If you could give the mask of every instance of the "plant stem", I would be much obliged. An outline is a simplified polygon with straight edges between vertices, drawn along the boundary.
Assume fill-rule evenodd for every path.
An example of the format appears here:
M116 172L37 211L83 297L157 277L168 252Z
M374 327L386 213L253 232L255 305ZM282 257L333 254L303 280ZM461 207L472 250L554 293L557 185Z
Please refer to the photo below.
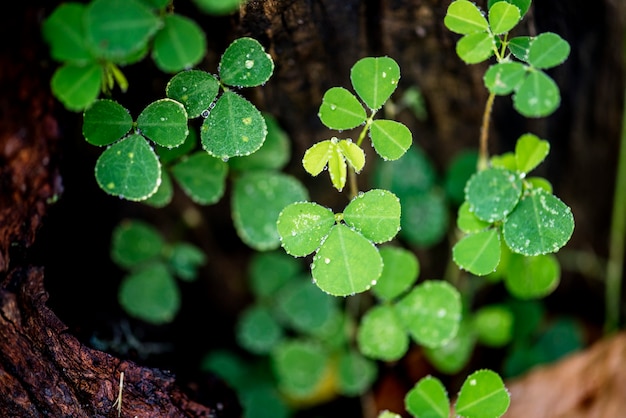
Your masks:
M624 106L622 120L622 128L616 176L609 243L609 253L607 266L605 296L606 304L605 333L611 333L616 331L620 325L620 307L625 244L626 228L626 102Z
M492 110L495 97L495 93L490 93L487 100L484 112L483 117L480 134L480 143L479 154L477 166L478 171L485 170L488 166L488 161L489 157L488 150L488 138L489 128Z

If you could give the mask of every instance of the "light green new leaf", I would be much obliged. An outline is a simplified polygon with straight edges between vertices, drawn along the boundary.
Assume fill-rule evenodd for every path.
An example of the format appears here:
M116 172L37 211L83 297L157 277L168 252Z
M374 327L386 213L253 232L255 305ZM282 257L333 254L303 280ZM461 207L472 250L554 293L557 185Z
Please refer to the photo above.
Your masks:
M379 155L385 160L396 160L403 156L410 147L412 143L412 135L410 130L402 123L390 120L374 120L370 127L369 133L374 148Z
M416 342L427 347L438 347L444 345L456 335L461 317L461 299L458 290L446 281L438 280L429 280L418 285L409 293L400 299L394 306L402 324Z
M550 32L545 32L532 39L529 47L528 58L528 63L538 69L548 69L563 63L569 55L570 51L570 44L558 35L558 34Z
M530 7L531 3L531 0L504 0L505 1L517 7L520 11L521 16L523 17L527 12ZM488 10L492 7L497 3L503 1L503 0L488 0Z
M454 262L460 267L477 276L482 276L494 272L500 260L500 243L499 234L496 229L491 229L467 235L455 244L452 250Z
M292 203L308 199L308 193L304 186L294 177L280 172L270 171L249 171L238 177L234 182L231 205L234 225L238 234L242 241L252 248L261 251L279 248L280 244L280 237L277 227L278 216L286 206Z
M336 145L339 151L340 151L349 165L358 173L362 170L365 164L365 154L362 148L357 145L358 144L353 143L351 139L342 139Z
M260 111L250 102L232 91L226 91L221 96L203 123L201 129L201 140L203 148L210 154L218 158L225 159L235 156L244 156L253 153L263 145L267 134L267 127Z
M415 417L442 418L447 418L450 414L450 409L449 400L446 389L438 378L431 376L427 376L422 378L416 383L412 389L407 392L404 399L406 410Z
M163 26L159 32L155 35L152 47L152 56L158 68L165 72L172 73L191 68L199 63L203 56L207 48L207 43L205 34L196 21L179 14L166 14L163 18Z
M492 33L496 35L507 33L517 25L521 18L520 9L514 5L504 1L496 2L492 7L489 8L488 18Z
M335 146L336 138L332 140L326 140L318 142L308 149L306 151L302 160L303 167L307 172L313 176L317 176L327 165Z
M313 279L319 288L332 295L339 296L346 296L365 291L375 284L382 271L382 259L376 247L362 235L343 224L337 224L332 227L330 232L315 255L311 267Z
M342 153L338 148L336 143L333 143L333 147L330 154L328 164L328 169L332 184L338 191L342 191L345 185L347 177L347 167L345 159Z
M512 254L509 261L505 274L505 285L510 294L517 298L526 300L542 298L548 295L554 291L558 285L560 280L560 266L556 257L552 254L533 256L525 256L518 254Z
M467 0L454 0L449 6L444 21L444 25L453 32L464 35L479 32L484 32L489 29L489 25L482 12L475 4Z
M455 406L455 413L464 418L497 418L502 416L508 408L510 403L510 396L500 376L491 370L484 369L475 372L468 376L461 387Z
M558 198L542 189L538 188L533 190L520 201L518 205L505 222L503 226L503 236L506 243L513 252L530 256L555 252L565 245L572 235L574 227L574 219L570 208Z
M63 104L69 111L82 111L92 104L97 98L100 93L104 73L102 66L97 63L91 63L84 65L66 63L55 71L51 80L51 88L54 94Z
M316 203L308 202L297 202L287 206L280 212L277 222L277 229L280 236L281 243L286 252L295 257L305 256L315 251L319 248L322 241L329 233L332 227L335 223L334 215L331 210Z
M399 359L407 353L410 341L408 336L394 310L390 305L377 305L367 311L363 316L357 332L357 342L359 350L366 356L370 358L386 361L394 361Z
M517 173L504 169L498 168L491 168L481 171L473 175L467 183L465 192L466 198L470 205L470 211L475 214L478 218L487 222L492 222L503 219L510 214L517 204L521 196L522 190L522 182Z
M50 45L50 53L51 57L58 61L68 61L77 64L84 64L93 59L85 44L83 22L83 17L85 9L85 5L80 3L72 2L60 3L49 16L44 21L42 25L42 34L44 38Z
M495 41L492 34L485 32L476 32L464 36L457 42L456 51L459 57L465 62L469 64L473 64L481 62L487 59L493 55L495 47Z
M161 166L154 151L145 138L137 134L133 134L112 145L101 154L96 163L95 174L98 184L105 192L128 200L137 201L143 200L155 193L161 181Z
M490 163L491 167L505 169L514 172L518 171L516 158L514 152L506 152L499 155L495 155L490 158Z
M202 151L198 151L183 159L171 167L171 171L174 178L184 192L189 196L191 200L201 205L207 205L215 203L223 196L225 189L225 181L228 171L228 167L226 163Z
M465 201L459 206L457 214L457 226L463 233L469 234L479 232L484 230L491 225L490 223L480 219L473 213L471 211L469 202Z
M401 247L389 246L380 247L379 252L383 260L383 271L375 286L372 287L371 292L380 300L385 301L389 301L395 298L410 288L418 278L420 269L419 261L413 252Z
M219 66L219 73L221 81L225 84L230 86L245 87L252 87L259 86L268 81L274 70L274 64L270 55L266 53L263 47L257 40L247 37L242 37L232 42L222 55Z
M208 109L217 96L219 89L219 82L213 75L201 70L190 70L180 72L171 78L166 87L166 96L181 103L185 106L189 118L195 118L199 116Z
M502 95L510 94L518 88L524 80L527 72L527 67L519 62L508 61L510 62L501 62L491 65L484 75L484 83L491 93Z
M367 116L363 107L356 97L346 89L341 87L332 87L324 94L318 115L323 124L332 129L341 130L354 128L364 123Z
M541 117L548 116L557 109L560 103L560 93L558 87L552 78L540 70L536 70L529 73L517 90L513 97L513 104L515 109L522 115L528 117Z
M97 100L88 108L83 112L83 122L82 133L88 143L99 146L108 145L118 140L128 133L132 127L132 118L127 109L117 102L107 99Z
M399 414L392 412L388 410L384 410L380 412L377 418L402 418Z
M401 208L399 199L392 193L386 190L380 189L374 189L358 195L346 206L343 214L343 218L345 222L368 239L375 243L382 243L390 240L397 234L400 229L400 222Z
M172 99L167 98L158 100L149 104L141 113L137 119L137 126L143 135L160 145L167 148L173 148L183 144L189 133L187 113L182 104Z
M355 91L367 106L374 111L380 109L396 89L400 78L400 69L396 61L389 57L367 57L361 59L355 63L351 69L350 78Z
M532 134L527 133L521 136L516 143L515 152L515 156L518 170L524 173L527 173L531 171L542 162L549 153L550 145L548 141L543 140Z

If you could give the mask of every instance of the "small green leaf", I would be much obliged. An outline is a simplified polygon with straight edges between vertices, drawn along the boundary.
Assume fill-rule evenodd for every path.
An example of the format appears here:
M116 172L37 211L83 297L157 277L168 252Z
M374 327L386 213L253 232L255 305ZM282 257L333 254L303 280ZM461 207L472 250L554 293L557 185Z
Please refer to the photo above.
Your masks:
M492 34L485 32L478 32L465 35L457 42L456 51L459 57L465 62L469 64L474 64L484 61L493 55L495 45L495 41Z
M289 395L297 398L300 397L304 398L312 394L325 375L328 364L328 356L324 349L320 346L311 342L293 340L281 343L271 352L271 357L273 369L278 380L279 389Z
M481 276L494 272L500 260L500 245L499 234L496 229L490 229L488 230L467 235L455 244L452 251L454 262L462 268L477 276Z
M259 305L254 305L244 310L239 317L236 326L236 338L239 345L254 354L267 354L276 346L280 343L284 336L283 329L273 316L269 308Z
M221 81L225 84L230 86L245 87L252 87L259 86L267 82L271 76L274 70L274 64L270 55L266 53L263 47L257 40L247 37L242 37L232 42L222 55L219 66L219 73Z
M376 120L371 124L369 133L375 150L384 160L396 160L403 156L410 147L412 143L412 135L410 131L404 124L390 120Z
M396 311L402 323L416 342L427 347L438 347L445 344L456 335L461 317L461 301L459 292L450 283L440 280L429 280L418 285L395 304Z
M190 282L196 280L198 272L198 268L206 263L206 256L199 248L191 244L184 242L179 242L172 245L167 258L168 265L177 277L184 281Z
M484 83L491 93L499 95L506 95L511 93L517 89L524 80L527 73L527 67L519 62L508 61L510 62L501 62L491 65L484 75Z
M569 55L570 51L569 43L555 33L549 32L545 32L532 39L529 47L528 56L528 63L538 69L548 69L559 65L565 61Z
M513 172L517 172L518 171L516 158L514 152L506 152L499 155L495 155L490 158L490 165L494 168L499 168L506 169Z
M289 204L308 199L308 193L304 186L294 177L280 172L268 171L250 171L237 178L234 183L231 205L234 225L239 236L248 246L260 251L275 249L280 246L280 236L277 227L280 212Z
M484 369L475 372L468 376L461 387L455 406L456 413L465 418L495 418L500 417L505 413L509 406L510 402L510 397L502 380L498 374L490 370Z
M187 112L182 104L174 100L165 98L153 102L146 107L137 118L137 126L142 134L163 147L170 148L176 147L182 144L185 140L189 133L187 122Z
M287 206L280 212L277 223L278 234L280 235L281 243L287 253L295 257L305 256L317 250L323 240L329 233L332 227L335 223L334 215L331 210L315 203L309 202L298 202Z
M364 123L366 119L366 114L364 108L355 96L346 89L341 87L333 87L324 94L318 115L323 124L329 128L338 130L351 129L356 127Z
M271 297L281 288L299 273L301 269L299 262L294 257L290 256L283 251L270 251L266 252L255 252L252 256L248 270L248 276L251 289L256 297L261 299Z
M431 376L426 376L418 381L411 390L408 391L404 399L406 410L415 417L434 418L447 418L450 414L450 408L448 396L445 387L438 378Z
M547 193L552 194L553 192L553 188L551 184L547 179L540 177L528 177L525 179L527 183L529 188L540 188L546 191Z
M87 142L93 145L99 146L108 145L118 140L128 133L132 127L132 118L127 109L118 103L112 100L105 99L103 100L97 100L88 108L83 112L83 125L82 132Z
M386 190L380 189L374 189L367 192L357 195L346 207L343 213L343 218L345 222L368 239L376 243L382 243L390 240L397 234L400 229L400 215L401 209L399 199L392 193Z
M313 176L320 174L327 165L336 143L331 140L323 140L313 145L313 146L306 150L302 160L303 167L307 172Z
M312 283L308 275L300 280L290 280L275 296L275 310L282 323L294 330L304 334L315 335L322 327L326 326L336 312L337 308L333 297L320 291L319 288Z
M506 243L515 253L531 256L556 252L567 243L573 233L574 225L574 219L570 208L555 196L546 192L542 189L534 189L521 200L518 205L505 222L503 228L503 235Z
M173 177L177 182L185 193L195 202L202 205L207 205L215 203L224 195L225 187L225 181L228 171L228 166L222 161L209 155L201 150L186 157L171 167Z
M475 214L478 218L488 222L492 222L506 218L516 206L521 196L522 188L522 181L516 173L505 169L497 168L489 168L473 175L468 182L466 188L466 199L469 203L471 212Z
M400 69L396 61L389 57L367 57L361 59L355 63L351 69L350 78L355 91L367 106L372 110L379 110L396 89L400 78Z
M328 165L328 169L332 184L338 191L342 191L345 185L347 177L347 168L344 156L337 146L337 138L333 138L331 141L333 145L329 158Z
M134 271L123 280L119 287L118 298L121 305L129 315L155 325L158 325L171 322L179 311L181 298L179 289L176 282L167 269L162 263L153 263Z
M394 310L390 305L378 305L368 310L363 316L357 332L357 342L359 351L369 358L386 361L395 361L401 358L407 353L410 341L408 336Z
M446 374L451 375L459 373L462 369L468 365L475 348L475 334L467 319L463 318L460 323L457 334L451 339L443 345L434 348L424 347L424 354L427 360L439 371Z
M475 214L471 212L469 202L465 201L461 205L458 210L457 217L457 226L463 233L469 234L479 232L484 230L491 225L490 223L482 220L478 218Z
M180 72L171 78L166 87L166 96L181 103L185 106L189 118L195 118L201 115L204 111L208 109L217 96L219 89L219 82L213 75L201 70L190 70Z
M358 174L363 168L365 164L365 154L362 148L357 145L358 144L353 143L351 139L342 139L336 144L339 150L345 159L355 171Z
M163 26L156 34L153 41L152 50L152 56L158 68L163 71L168 73L172 73L193 67L200 62L207 48L207 43L205 34L196 21L179 14L166 14L163 18Z
M218 158L225 159L235 156L246 156L258 150L264 143L267 132L265 121L259 110L250 102L232 91L226 91L221 96L203 123L201 129L201 140L203 148L210 154Z
M505 1L517 7L520 11L521 16L524 16L527 12L531 4L531 0L504 0ZM503 0L488 0L488 7L489 9L497 3L503 1Z
M376 379L377 375L377 371L376 364L372 361L364 357L357 351L351 350L340 354L338 362L338 390L340 394L350 397L364 394Z
M131 269L146 262L157 259L162 252L164 248L165 243L159 232L151 225L143 221L137 220L124 220L114 228L111 240L111 257L114 262L120 266L127 269Z
M496 35L505 34L515 27L521 18L520 12L519 8L505 1L496 2L492 7L489 8L488 18L492 33Z
M418 260L414 253L404 248L392 246L384 246L378 250L383 260L383 269L381 275L376 284L371 290L374 295L380 300L385 301L389 301L395 298L410 288L415 282L419 275L420 268Z
M560 278L560 266L555 256L551 254L534 256L525 256L518 254L512 254L510 258L505 276L505 284L507 289L511 294L520 299L535 299L544 297L553 292L558 285Z
M400 197L402 209L401 226L400 235L410 243L419 247L426 247L431 246L441 241L445 236L449 222L448 211L448 205L445 199L445 195L439 189L433 189L426 193L417 193Z
M484 32L489 29L489 25L482 12L475 4L467 0L454 0L448 7L444 21L446 27L453 32L464 35L479 32Z
M249 0L193 0L193 2L201 11L210 15L218 16L222 16L229 15L237 11L241 5L244 5Z
M100 92L102 79L104 74L102 66L97 63L91 63L84 65L67 63L57 69L53 75L51 81L51 87L54 94L63 104L69 111L82 111L91 105L97 98Z
M311 270L315 283L324 291L335 296L346 296L365 291L375 284L382 271L382 259L376 247L362 235L343 224L336 224L331 228L330 232L315 255L311 266Z
M521 61L528 63L528 57L532 38L528 36L521 36L510 39L508 46L509 49L513 55L515 57Z
M85 44L83 22L84 11L86 6L83 4L74 2L60 3L49 16L44 21L42 27L42 34L44 38L50 45L50 53L51 57L60 62L66 61L78 64L84 64L92 60L93 58Z
M513 336L513 324L514 318L510 309L501 305L490 305L481 307L474 315L473 320L473 327L477 335L478 342L490 347L501 347L509 343Z
M550 145L548 141L543 140L532 134L524 134L517 141L515 149L515 156L518 170L524 173L527 173L531 171L542 162L549 153Z
M140 135L133 134L112 145L101 154L96 163L95 170L96 179L101 189L110 194L126 199L136 201L144 200L156 192L161 180L161 168L158 158L146 139Z
M560 103L560 93L558 87L552 78L540 70L536 70L529 73L516 92L513 97L513 104L515 109L522 115L526 117L541 117L548 116L557 109Z

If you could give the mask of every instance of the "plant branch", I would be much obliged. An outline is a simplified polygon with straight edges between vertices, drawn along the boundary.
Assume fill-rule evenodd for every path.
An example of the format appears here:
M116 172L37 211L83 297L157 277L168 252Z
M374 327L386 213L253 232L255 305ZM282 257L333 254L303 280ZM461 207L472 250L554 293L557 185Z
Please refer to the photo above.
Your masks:
M494 93L490 93L486 103L485 110L483 115L483 119L481 127L480 138L480 143L479 154L477 166L478 171L485 170L488 166L488 161L489 157L488 150L488 135L491 116L495 95Z

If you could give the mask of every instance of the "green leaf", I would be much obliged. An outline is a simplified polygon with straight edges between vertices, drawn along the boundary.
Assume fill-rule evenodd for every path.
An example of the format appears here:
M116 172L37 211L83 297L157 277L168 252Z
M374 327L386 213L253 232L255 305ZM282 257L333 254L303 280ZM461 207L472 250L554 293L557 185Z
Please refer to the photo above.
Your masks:
M499 168L506 169L513 172L517 172L518 171L516 158L514 152L506 152L499 155L495 155L490 158L490 165L494 168Z
M448 212L448 206L443 193L439 189L434 189L426 193L409 195L400 197L402 209L401 226L400 235L410 243L419 247L426 247L431 246L441 241L446 234L449 221Z
M538 69L548 69L561 64L568 58L570 51L569 43L555 33L549 32L544 32L533 38L530 44L528 54L528 63Z
M474 64L484 61L493 55L495 45L495 41L492 34L485 32L478 32L465 35L457 42L456 49L457 55L465 62L469 64Z
M385 361L396 361L403 357L408 351L410 340L399 319L393 308L389 305L378 305L368 310L363 316L357 332L357 342L359 350L362 354L370 358Z
M293 257L288 255L282 251L271 251L267 252L255 252L252 256L248 270L248 276L251 290L257 298L266 298L271 297L281 288L293 278L301 269L299 262Z
M468 320L464 318L460 322L457 334L451 339L443 345L434 348L424 347L424 354L426 358L439 372L451 375L457 374L467 366L474 352L476 338Z
M171 167L173 177L177 182L185 193L195 202L201 205L207 205L215 203L224 195L225 189L225 181L228 171L228 166L222 161L209 155L202 151L198 151L183 159Z
M505 34L515 27L521 19L520 10L519 8L505 1L496 2L492 7L489 8L488 18L492 33L496 35Z
M242 37L232 42L222 55L219 66L219 73L222 83L230 86L245 87L252 87L259 86L267 82L271 76L274 70L274 64L270 55L266 53L263 47L257 40L247 37Z
M235 156L247 156L260 148L265 140L267 129L263 116L253 104L232 91L226 91L221 96L203 123L201 129L201 140L203 148L212 155L218 158L225 159Z
M337 138L332 138L331 141L333 145L329 158L328 165L328 169L331 181L333 185L338 191L342 191L345 185L347 176L347 168L344 156L337 146L338 141Z
M369 133L375 150L384 160L396 160L403 156L410 147L412 143L412 135L410 131L404 124L390 120L376 120L371 124Z
M304 186L294 177L280 172L268 171L250 171L237 178L233 184L232 204L231 202L233 222L237 232L242 241L252 248L261 251L279 248L280 244L280 236L277 227L280 212L289 204L308 199L308 193Z
M190 282L196 280L198 272L198 268L206 263L206 256L199 248L191 244L184 242L179 242L172 245L167 258L168 265L177 277L184 281Z
M529 186L529 188L540 188L547 192L547 193L552 194L553 192L553 188L551 184L547 179L540 177L528 177L527 176L526 181Z
M555 196L546 192L542 189L533 189L529 194L522 198L518 205L505 222L503 228L503 234L505 242L515 253L531 256L556 252L567 243L573 233L574 225L574 219L570 208Z
M69 111L82 111L91 105L97 98L100 92L102 78L104 73L102 67L97 63L91 63L84 65L66 63L55 71L51 80L51 87L54 94L63 104Z
M100 57L114 61L123 59L129 55L142 49L161 26L162 22L150 9L137 0L95 0L87 5L84 20L84 26L86 30L86 39Z
M204 111L208 109L217 96L219 89L219 82L213 75L201 70L187 70L179 73L172 77L167 84L166 89L166 96L181 103L182 103L186 110L189 118L195 118L201 115Z
M477 335L478 342L489 347L501 347L509 343L513 336L513 323L514 319L513 314L510 309L502 305L489 305L481 307L474 315L473 320L473 327Z
M461 301L459 292L449 283L441 280L429 280L417 286L395 304L396 311L402 323L416 342L427 347L438 347L445 344L456 335L461 317Z
M276 347L271 354L272 366L278 381L279 389L289 395L298 398L306 397L312 394L317 386L323 378L328 366L328 359L327 354L323 348L315 343L296 340L286 341Z
M341 87L332 87L324 95L319 110L318 115L323 124L329 128L338 130L351 129L356 127L364 123L367 117L364 108L355 96L346 89Z
M351 139L342 139L337 143L337 147L345 159L355 171L358 174L363 168L365 164L365 154L362 148L357 145L358 144L353 143Z
M484 83L490 92L499 95L507 95L518 89L523 82L527 73L527 67L519 62L507 61L509 62L501 62L491 65L484 75Z
M558 87L552 78L540 70L536 70L529 73L516 92L513 97L513 103L514 107L521 115L531 118L548 116L557 109L560 103L560 93Z
M351 69L350 78L355 91L358 95L369 108L378 111L396 89L400 76L400 69L396 61L389 57L365 57L356 62Z
M510 397L500 376L491 370L484 369L475 372L468 376L461 387L455 406L456 413L465 418L489 418L502 416L508 408L510 403Z
M313 176L317 176L326 167L336 143L331 140L323 140L313 145L313 146L306 150L302 160L303 167L307 172Z
M340 354L338 362L338 392L342 395L350 397L364 394L377 378L377 371L376 364L372 361L364 357L357 351L351 350Z
M315 283L324 291L335 296L346 296L365 291L375 284L382 271L382 259L376 247L362 235L343 224L336 224L331 228L330 232L315 255L311 266L311 270Z
M383 269L380 277L377 281L376 285L372 287L371 292L380 300L385 301L389 301L395 298L410 288L415 282L419 276L420 266L417 258L414 253L404 248L392 246L384 246L378 250L383 260Z
M118 103L112 100L105 99L103 100L97 100L88 108L83 112L83 122L82 133L88 143L98 146L108 145L118 140L128 133L132 127L132 118L127 109L122 106Z
M343 213L343 218L345 222L365 237L375 243L382 243L390 240L397 234L400 229L400 215L401 209L399 199L392 193L386 190L380 189L374 189L367 192L357 195L346 207Z
M497 168L489 168L473 175L468 182L466 188L466 199L470 205L470 211L475 214L478 218L488 222L493 222L506 218L516 206L521 196L522 190L522 181L516 173L505 169Z
M520 11L521 16L524 16L527 12L530 6L531 2L531 0L503 0L517 7ZM502 0L488 0L488 7L489 9L494 5L499 2L504 1Z
M292 329L300 333L314 335L323 327L327 325L331 318L336 312L335 298L320 291L318 287L312 284L309 275L299 280L293 280L286 284L275 296L275 309L282 322Z
M164 248L165 243L159 232L151 225L145 222L138 220L131 220L127 219L118 224L113 231L111 241L111 258L115 263L124 268L130 269L149 261L157 259L162 252Z
M240 315L236 324L236 340L240 346L254 354L267 354L283 340L284 336L283 329L273 316L269 308L261 305L252 305L244 310Z
M320 246L321 242L329 233L332 227L335 223L334 215L331 210L315 203L307 202L298 202L287 206L280 212L277 223L277 229L280 236L281 243L286 252L294 257L305 256L317 250Z
M170 148L176 147L183 144L189 133L187 122L187 112L182 104L174 100L165 98L158 100L149 104L141 113L137 119L137 126L142 134L163 147Z
M119 287L118 298L121 305L129 315L155 325L159 325L172 322L180 307L180 292L174 279L162 263L152 263L138 270L125 277Z
M240 5L244 5L248 0L193 0L193 2L201 11L210 15L219 16L228 15L233 13L239 10Z
M543 140L532 134L524 134L517 141L515 149L515 156L518 170L524 173L527 173L531 171L542 162L549 153L550 145L548 141Z
M133 134L112 145L101 154L96 163L95 170L96 180L101 189L110 194L134 201L144 200L156 192L161 180L161 166L155 153L145 138L137 134Z
M445 387L438 378L431 376L427 376L422 378L416 383L412 389L407 392L404 402L407 411L415 417L426 418L447 418L450 414L450 409L448 396Z
M555 290L559 283L560 277L560 266L555 256L551 254L534 256L525 256L518 254L512 254L505 275L505 284L508 291L517 298L526 300L540 298L547 296Z
M464 35L479 32L484 32L489 29L489 25L482 12L475 4L467 0L454 0L448 7L444 21L446 27L453 32Z
M452 250L454 262L462 268L477 276L481 276L494 272L500 260L500 246L499 233L495 228L467 235L455 244Z
M469 202L465 201L461 205L458 210L457 217L457 227L463 232L467 234L476 233L484 230L491 225L490 223L482 220L478 218L475 214L471 212Z
M57 61L65 62L63 61L71 62L75 64L85 64L93 59L90 52L85 44L83 21L84 12L86 5L74 2L60 3L49 16L44 21L42 25L42 35L46 41L50 46L50 56Z
M508 46L509 49L513 55L515 57L521 61L528 63L528 57L532 38L528 36L521 36L510 39Z
M155 35L152 47L152 56L158 68L163 71L168 73L172 73L193 67L200 62L207 48L206 35L194 20L179 14L168 14L163 17L163 26Z

